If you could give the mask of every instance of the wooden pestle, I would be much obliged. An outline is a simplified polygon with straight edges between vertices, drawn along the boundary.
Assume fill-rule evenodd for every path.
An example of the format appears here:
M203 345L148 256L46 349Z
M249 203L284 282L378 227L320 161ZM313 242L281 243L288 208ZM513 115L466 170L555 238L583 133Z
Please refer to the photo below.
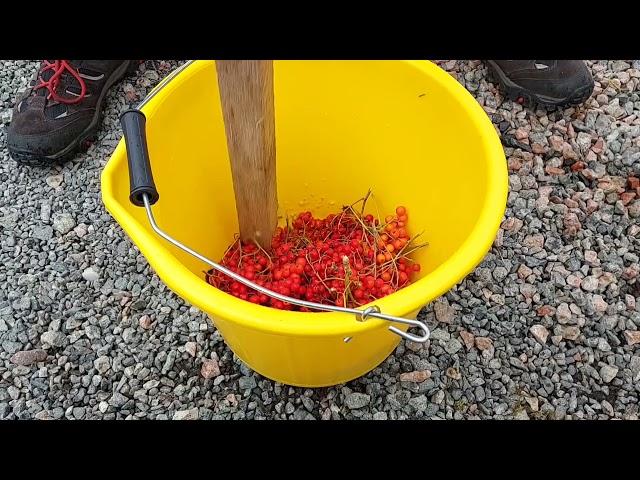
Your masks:
M273 62L260 60L216 61L217 74L229 155L231 166L241 241L254 240L268 252L271 247L271 240L277 225L277 194L276 179L273 83Z

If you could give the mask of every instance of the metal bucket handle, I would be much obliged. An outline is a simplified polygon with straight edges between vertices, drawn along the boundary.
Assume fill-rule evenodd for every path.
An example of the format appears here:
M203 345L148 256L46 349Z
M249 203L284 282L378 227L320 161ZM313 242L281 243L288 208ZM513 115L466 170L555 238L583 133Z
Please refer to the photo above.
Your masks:
M159 199L159 195L153 179L146 138L146 117L139 109L145 104L178 74L192 62L188 62L165 78L141 103L137 109L128 110L123 113L120 118L126 145L130 182L130 200L132 204L145 208L149 222L153 230L160 236L177 247L226 275L254 290L281 301L311 309L347 313L356 315L358 321L365 321L370 317L407 325L418 328L422 331L422 335L415 335L401 330L394 326L388 326L389 330L407 340L419 343L425 343L430 337L430 331L426 324L422 322L389 315L382 313L378 307L374 305L361 310L352 308L315 303L286 296L265 288L243 277L193 250L180 242L165 232L157 225L151 208Z

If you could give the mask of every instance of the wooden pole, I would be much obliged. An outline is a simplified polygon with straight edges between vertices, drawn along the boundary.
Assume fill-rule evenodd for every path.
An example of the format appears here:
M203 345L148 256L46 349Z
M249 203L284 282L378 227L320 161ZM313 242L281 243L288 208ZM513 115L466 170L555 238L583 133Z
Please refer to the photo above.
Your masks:
M270 250L272 237L277 225L277 199L275 149L275 128L273 90L273 61L239 60L231 61L216 61L217 74L235 195L241 240L253 240L266 250Z

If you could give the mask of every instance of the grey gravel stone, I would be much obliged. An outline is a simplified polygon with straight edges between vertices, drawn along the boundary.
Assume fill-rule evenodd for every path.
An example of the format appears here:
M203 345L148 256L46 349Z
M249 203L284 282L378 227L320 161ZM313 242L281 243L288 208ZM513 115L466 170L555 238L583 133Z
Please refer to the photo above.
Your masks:
M457 339L453 338L452 338L445 343L444 348L446 352L450 354L454 354L459 351L462 347L462 345Z
M609 383L615 378L618 372L618 368L608 365L603 365L600 370L600 376L604 382Z
M129 399L125 396L118 392L116 392L112 395L111 400L111 404L116 407L121 407L125 405L128 401Z
M448 340L452 337L451 336L448 332L442 329L437 328L437 329L432 330L430 339L434 340Z
M176 357L177 355L175 350L171 350L166 357L166 359L163 365L161 373L164 374L168 373L173 367L175 362ZM126 338L125 341L127 341Z
M53 237L53 228L49 226L45 225L43 226L35 226L32 232L32 236L40 240L47 241Z
M612 70L615 72L619 72L624 71L629 69L630 67L629 63L626 62L621 60L614 60L612 64Z
M76 226L75 221L71 214L65 213L54 215L53 220L53 228L60 233L64 235L70 231Z
M49 346L56 347L60 347L64 346L67 342L67 338L63 333L54 331L47 331L41 335L40 339L43 344Z
M173 416L173 420L199 420L199 412L198 408L191 408L193 409L186 410L176 411Z
M254 388L255 388L256 384L255 378L252 376L244 376L239 379L239 388L242 390L250 390Z
M425 412L429 403L426 396L424 395L419 395L419 396L411 398L409 401L409 405L414 408L417 412Z
M637 382L640 378L640 356L632 356L631 359L629 363L629 367L631 371L632 377L632 381Z
M94 366L98 372L99 373L103 375L104 374L109 370L111 366L111 362L109 357L105 356L100 356L102 357L97 358L94 363Z
M348 408L353 410L354 409L359 409L369 405L370 401L370 395L355 392L349 394L345 399L345 403Z

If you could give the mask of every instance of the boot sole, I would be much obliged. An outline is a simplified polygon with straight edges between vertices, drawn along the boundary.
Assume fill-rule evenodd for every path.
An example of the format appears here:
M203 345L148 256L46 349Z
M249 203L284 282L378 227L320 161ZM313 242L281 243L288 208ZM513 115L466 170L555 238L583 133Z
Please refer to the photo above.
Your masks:
M511 100L530 108L538 106L549 109L567 106L576 106L582 104L591 96L594 87L593 83L584 86L578 89L568 98L556 98L532 93L510 80L504 72L494 61L486 60L490 79L499 84L506 95Z
M39 167L63 164L72 159L81 151L86 151L91 143L97 139L97 133L101 123L104 99L111 87L126 76L135 73L139 65L137 61L127 61L115 70L107 80L96 105L96 112L89 126L70 144L59 152L48 156L36 155L32 153L8 148L10 155L15 161L25 165Z

